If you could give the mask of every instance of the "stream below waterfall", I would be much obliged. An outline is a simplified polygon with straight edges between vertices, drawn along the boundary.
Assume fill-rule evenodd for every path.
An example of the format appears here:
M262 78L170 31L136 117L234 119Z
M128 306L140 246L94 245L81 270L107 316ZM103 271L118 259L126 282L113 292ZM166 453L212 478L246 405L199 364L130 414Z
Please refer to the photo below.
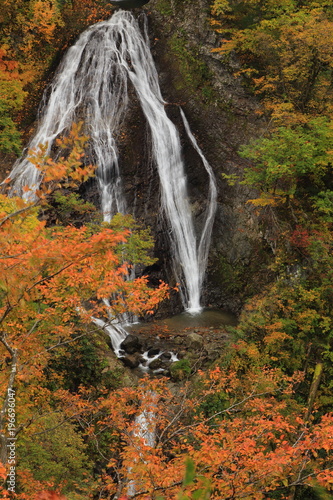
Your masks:
M231 337L227 327L237 325L237 318L232 314L223 310L205 309L200 313L193 315L186 312L161 320L157 320L149 322L140 322L124 326L125 334L122 341L117 344L116 354L126 366L137 371L138 375L145 373L149 373L153 375L161 375L172 376L173 364L185 358L187 364L196 363L200 359L202 363L209 363L218 358Z
M162 326L167 326L171 332L190 328L194 329L202 327L218 328L227 325L235 326L237 323L236 315L222 310L214 309L207 309L202 310L199 314L192 314L186 311L182 313L160 320L155 320L153 323L155 327ZM142 332L151 328L151 323L135 323L126 327L126 331L130 333L137 331Z

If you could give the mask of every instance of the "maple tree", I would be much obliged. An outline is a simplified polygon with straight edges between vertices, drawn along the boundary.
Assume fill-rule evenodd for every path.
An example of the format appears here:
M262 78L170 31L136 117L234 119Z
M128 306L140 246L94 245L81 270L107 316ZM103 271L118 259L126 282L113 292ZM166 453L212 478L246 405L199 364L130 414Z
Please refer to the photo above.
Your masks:
M38 192L39 200L33 202L14 197L9 198L4 194L0 195L0 239L1 243L0 266L0 345L2 364L0 379L2 402L0 415L1 443L1 462L6 464L8 430L6 426L9 394L15 389L17 420L15 436L39 427L43 414L60 412L60 421L73 418L73 403L71 393L61 388L61 383L54 390L48 386L45 369L63 345L91 332L91 316L108 318L110 322L125 311L138 315L153 312L158 303L167 296L167 286L162 283L155 289L149 288L146 277L128 279L128 271L136 262L151 263L150 259L142 249L151 247L151 240L145 231L137 232L129 220L114 222L115 228L108 224L95 224L75 226L47 226L46 221L40 219L39 215L52 198L56 189L77 186L93 173L93 168L80 165L86 138L79 135L79 129L74 126L68 138L63 139L65 153L56 161L44 156L43 149L32 160L43 171L43 181ZM36 485L29 476L25 482L23 470L19 479L23 489L22 498L27 484L33 492ZM110 298L111 309L103 302L104 298Z
M331 113L332 93L331 77L332 67L333 12L330 4L323 2L305 2L300 4L292 0L263 2L259 1L244 0L235 4L226 0L217 0L213 5L213 14L218 17L213 24L224 36L222 45L217 51L228 55L234 49L240 58L242 65L238 73L248 81L253 89L262 99L263 104L278 124L293 123L305 123L308 114Z
M294 485L316 489L319 484L330 490L333 474L330 453L332 446L332 415L327 415L315 424L309 426L304 419L304 408L291 397L294 386L302 376L284 377L279 370L250 371L241 377L233 371L223 371L218 367L206 374L198 373L194 386L185 385L181 391L176 393L169 389L166 380L145 380L136 388L126 388L112 393L101 403L108 411L101 423L112 429L115 438L109 468L112 474L105 474L99 493L108 491L109 497L155 499L197 499L214 498L218 499L267 498L273 492L280 498L286 498Z
M112 14L113 8L110 3L100 0L86 0L78 2L64 2L56 0L3 0L1 5L0 20L1 29L0 36L0 152L19 154L21 150L21 131L34 120L40 96L45 87L45 81L54 70L60 55L67 47L71 40L78 36L86 27L93 23L107 18Z

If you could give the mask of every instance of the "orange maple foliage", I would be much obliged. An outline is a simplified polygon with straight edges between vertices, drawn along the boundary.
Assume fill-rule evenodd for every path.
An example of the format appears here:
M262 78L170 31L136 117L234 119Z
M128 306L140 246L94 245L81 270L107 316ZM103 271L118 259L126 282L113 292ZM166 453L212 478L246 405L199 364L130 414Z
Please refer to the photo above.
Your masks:
M130 229L114 230L108 224L59 227L47 227L46 222L39 219L39 204L45 204L59 185L74 187L93 172L92 168L80 167L82 139L77 137L77 130L75 126L65 147L72 143L71 153L57 163L45 158L45 165L50 166L50 172L46 171L39 193L39 202L27 202L19 198L8 198L5 194L0 196L0 357L4 361L0 375L0 388L3 401L0 416L1 440L1 461L6 466L6 447L8 440L7 416L9 391L15 391L15 398L17 421L15 431L15 437L31 426L33 422L47 412L52 412L55 404L68 419L91 410L91 404L81 396L62 389L51 391L45 383L45 368L56 351L63 345L74 341L76 337L89 334L92 316L112 319L126 311L137 315L153 312L160 301L166 297L168 288L163 282L155 289L149 288L146 277L127 279L132 262L122 260L127 241L130 237ZM26 485L25 490L33 492L45 489L42 483L34 481L32 473L26 481L26 472L18 470L18 475L21 486ZM110 299L111 309L104 304L105 297Z
M19 154L22 148L20 142L20 122L30 123L34 118L38 101L45 86L45 75L54 70L54 62L72 41L76 37L89 25L106 18L112 14L113 8L110 3L99 0L83 0L79 2L75 2L52 0L2 0L0 12L1 33L0 38L0 151ZM4 109L1 101L9 98L12 102Z
M266 498L269 492L280 491L283 499L287 497L291 487L304 484L311 486L321 485L330 490L333 479L331 453L333 446L333 415L325 415L318 424L307 425L303 417L304 409L291 399L293 388L300 376L293 378L282 377L277 371L267 370L260 375L249 374L242 380L237 379L235 373L224 373L218 367L207 376L201 374L197 381L196 394L192 395L188 386L181 393L173 394L168 387L166 380L143 381L139 388L132 388L113 393L102 403L110 412L102 423L113 429L114 434L120 436L122 445L118 450L113 449L109 467L116 472L117 482L111 482L108 478L111 495L121 491L126 496L147 500L153 498L176 499L181 489L185 499L234 499L249 498L258 500ZM191 480L183 482L189 457L195 468ZM220 400L220 409L213 404ZM152 444L150 433L155 433Z
M66 497L57 493L53 491L47 491L45 492L41 492L41 493L36 495L33 500L66 500Z

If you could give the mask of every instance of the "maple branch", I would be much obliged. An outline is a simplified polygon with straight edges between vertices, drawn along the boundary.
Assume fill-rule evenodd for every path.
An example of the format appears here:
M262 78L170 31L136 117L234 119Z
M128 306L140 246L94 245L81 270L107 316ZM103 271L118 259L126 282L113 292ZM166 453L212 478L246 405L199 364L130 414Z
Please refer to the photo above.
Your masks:
M47 348L45 348L46 353L47 352L54 349L59 347L73 342L80 338L88 335L88 333L84 333L68 340L62 341L62 342L60 341L56 344Z
M20 302L24 296L24 294L30 291L39 284L46 281L51 279L65 270L74 264L74 262L72 262L62 268L58 271L36 282L28 288L25 288L22 292L15 304L12 304L8 303L7 307L3 314L1 319L0 320L0 325L8 315ZM7 302L8 300L8 294L7 296Z
M56 276L60 274L65 270L72 266L76 262L70 262L70 263L65 266L64 266L59 270L52 274L47 276L47 277L41 279L34 283L28 288L24 290L24 293L26 293L30 291L35 287L40 284L50 280ZM80 258L79 261L83 258L87 258L85 257L87 256Z
M258 393L251 393L251 394L240 401L235 403L226 409L220 411L207 418L193 424L188 425L183 427L179 429L169 436L169 439L171 439L175 436L181 433L183 433L184 430L193 428L204 423L204 424L212 420L218 416L229 412L235 408L242 405L247 401L256 397L265 396L273 393L271 392L273 391L264 391L266 392ZM279 390L275 391L273 392L279 392L277 391Z
M178 481L168 486L159 486L154 487L153 491L165 491L167 490L183 484L183 481ZM142 495L150 494L151 492L150 490L146 490L137 493L131 496L131 498L137 498Z
M21 253L14 255L10 255L0 254L0 259L2 260L11 259L15 259L25 254L23 253L25 252L21 252Z
M35 436L46 434L55 430L60 427L65 423L77 417L80 414L74 414L74 415L67 417L61 420L62 421L52 427L48 428L38 432L33 433L32 435ZM42 415L42 419L43 418L47 415L59 414L58 413L60 412L52 412L47 414ZM36 421L40 418L33 420Z
M65 270L77 263L89 257L92 257L98 253L97 251L89 253L88 253L75 260L64 266L59 270L50 275L46 276L46 277L39 280L33 284L28 288L24 290L24 294L32 290L33 288L42 283L50 280L56 276L60 274Z
M9 214L0 221L0 227L8 220L11 218L21 214L22 213L38 205L40 202L38 199L37 201L30 205L16 211Z
M180 404L180 409L169 423L163 430L158 438L158 444L161 443L162 439L164 435L173 424L177 421L184 411L185 404L188 392L188 386L186 386L182 401Z

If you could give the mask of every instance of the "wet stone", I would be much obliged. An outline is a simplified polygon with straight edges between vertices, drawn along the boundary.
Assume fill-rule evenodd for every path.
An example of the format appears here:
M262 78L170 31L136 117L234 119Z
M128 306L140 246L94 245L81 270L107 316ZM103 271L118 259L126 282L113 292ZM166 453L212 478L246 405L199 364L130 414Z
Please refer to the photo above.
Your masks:
M160 357L161 360L164 361L168 361L170 360L172 356L170 352L163 352Z
M194 332L190 334L189 333L188 340L189 338L190 347L193 348L198 349L202 347L204 342L204 340L202 336Z
M138 367L140 363L139 358L139 356L135 355L129 355L123 358L121 358L121 359L125 366L129 367L129 368L133 369Z
M153 347L148 350L148 356L151 357L152 357L159 354L160 353L160 349L156 347Z
M164 363L163 362L160 358L153 360L149 365L150 370L155 370L161 368L163 368Z
M123 350L128 354L133 354L141 349L142 345L138 337L132 334L129 334L124 340L119 347Z

